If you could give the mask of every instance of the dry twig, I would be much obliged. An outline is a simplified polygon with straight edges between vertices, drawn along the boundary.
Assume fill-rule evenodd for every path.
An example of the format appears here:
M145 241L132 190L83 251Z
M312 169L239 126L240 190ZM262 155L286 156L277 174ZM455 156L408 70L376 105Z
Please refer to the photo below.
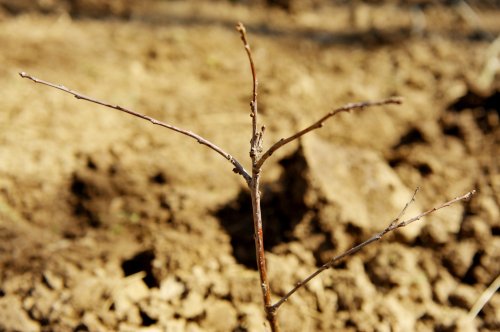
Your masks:
M392 221L384 230L374 235L367 240L348 250L343 253L336 256L313 273L295 285L295 287L291 290L277 302L273 306L276 310L285 302L287 301L289 297L299 289L307 284L311 280L324 271L332 267L337 263L347 257L355 254L368 245L381 239L386 234L395 230L406 226L436 211L449 206L459 201L470 199L476 192L475 190L453 199L418 215L412 218L399 222L409 206L414 200L419 188L417 188L413 194L410 201L405 206L400 213L397 218Z
M258 161L257 166L261 168L265 161L277 150L288 143L292 142L293 140L298 139L302 136L316 129L323 127L325 121L334 116L342 112L348 112L359 109L361 110L368 107L379 106L391 104L402 104L402 98L398 97L394 97L383 100L372 102L368 102L350 103L331 111L314 123L306 128L287 138L283 138L278 141L271 146L262 156Z
M243 177L248 184L251 178L249 174L241 164L231 155L215 144L199 135L187 130L182 129L158 120L151 117L120 106L111 104L82 94L76 91L70 89L62 85L55 84L32 76L24 72L20 72L19 75L23 78L27 78L34 82L54 88L63 91L72 95L77 99L81 99L100 105L120 111L124 112L148 121L155 125L158 125L195 139L199 143L208 147L216 152L232 163L234 167L233 171Z

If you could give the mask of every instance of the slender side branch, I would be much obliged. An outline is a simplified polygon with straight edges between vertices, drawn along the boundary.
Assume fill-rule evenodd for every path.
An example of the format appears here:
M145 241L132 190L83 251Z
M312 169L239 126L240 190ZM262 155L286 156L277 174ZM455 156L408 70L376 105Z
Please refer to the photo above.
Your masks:
M146 115L136 112L118 105L115 105L86 96L76 91L69 89L63 85L59 85L33 77L24 72L20 72L19 74L22 78L26 78L36 83L42 84L65 92L73 95L76 99L80 99L120 111L124 112L148 121L155 125L157 125L174 131L195 139L199 143L206 146L219 154L229 161L234 167L233 172L241 175L248 184L251 180L251 177L241 164L231 155L218 146L199 135L194 133L163 122Z
M473 190L464 195L460 196L420 214L412 218L400 222L400 219L404 214L409 205L414 201L418 188L413 194L412 198L405 206L397 218L392 221L384 230L374 235L367 240L348 250L343 253L336 256L313 273L301 281L296 284L294 288L289 291L289 292L273 305L274 309L276 310L285 302L289 299L289 297L299 289L307 284L311 280L324 271L334 266L338 262L347 257L353 255L366 246L381 239L385 235L390 232L408 225L436 211L449 206L459 201L470 199L477 191Z
M385 105L392 104L402 104L402 98L398 97L392 97L384 100L372 102L368 102L350 103L331 111L325 115L320 119L308 127L287 138L283 138L278 141L271 146L260 158L257 163L257 167L262 167L265 161L277 150L283 146L304 135L311 131L322 127L325 121L341 112L347 112L358 109L363 109L369 107Z

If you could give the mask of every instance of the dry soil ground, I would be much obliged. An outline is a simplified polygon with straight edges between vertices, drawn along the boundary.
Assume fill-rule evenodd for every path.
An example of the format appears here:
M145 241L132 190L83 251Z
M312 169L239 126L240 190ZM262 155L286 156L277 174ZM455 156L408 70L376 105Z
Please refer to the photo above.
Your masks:
M194 141L124 114L81 101L58 91L34 84L17 76L20 70L202 134L248 164L251 78L246 57L234 25L238 20L246 23L260 81L261 121L266 125L265 146L312 123L332 108L348 102L382 99L396 94L405 98L404 105L375 108L334 118L320 130L276 153L264 168L263 203L271 284L276 299L330 257L381 230L395 217L418 185L422 188L408 216L474 189L479 191L472 201L459 203L390 236L321 275L284 305L279 316L284 331L500 331L500 295L494 295L477 317L471 319L467 312L500 272L500 160L498 45L493 43L500 30L499 7L473 7L478 19L452 7L431 6L420 12L388 4L359 9L355 27L345 5L304 8L291 14L275 8L251 7L223 2L180 2L151 1L138 3L113 17L113 10L75 13L72 17L63 10L2 12L0 26L0 331L265 331L255 264L248 193L243 180L232 172L230 163ZM425 17L426 25L416 25L417 18Z

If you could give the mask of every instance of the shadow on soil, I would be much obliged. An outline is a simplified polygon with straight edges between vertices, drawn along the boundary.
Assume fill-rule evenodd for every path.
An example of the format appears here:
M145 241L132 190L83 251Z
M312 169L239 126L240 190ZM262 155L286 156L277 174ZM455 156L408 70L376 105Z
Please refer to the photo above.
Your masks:
M306 175L307 166L304 158L296 153L278 162L283 168L283 172L277 183L267 184L262 184L262 195L261 204L265 242L265 248L269 251L279 244L289 242L295 239L293 232L298 223L302 220L308 209L304 201L304 197L309 185ZM251 198L248 190L241 190L235 199L214 213L230 236L233 249L233 254L237 261L249 268L256 269L255 264L256 260L255 251L247 248L254 248L254 232L252 214Z

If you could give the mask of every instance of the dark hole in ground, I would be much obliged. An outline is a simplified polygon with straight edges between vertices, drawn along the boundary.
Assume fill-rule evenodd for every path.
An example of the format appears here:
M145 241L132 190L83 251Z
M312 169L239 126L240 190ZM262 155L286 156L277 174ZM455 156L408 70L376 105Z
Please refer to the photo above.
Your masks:
M472 263L462 279L462 282L466 284L473 285L477 283L476 277L474 273L474 271L481 263L481 259L484 253L482 252L476 252L473 258Z
M76 215L84 217L88 222L90 226L95 228L100 226L101 224L100 220L97 215L93 213L88 209L80 202L75 205L75 207L74 211Z
M93 170L97 170L97 166L93 159L90 157L88 157L87 162L87 168Z
M91 198L90 189L88 185L84 180L80 178L75 174L74 174L70 187L71 192L76 196L82 199L87 199Z
M443 134L447 136L451 136L456 137L462 139L464 138L464 134L462 130L459 126L454 124L450 125L442 124L442 130Z
M167 179L165 175L161 172L159 172L154 175L155 176L150 177L150 182L156 184L162 185L167 183Z
M88 327L83 323L78 324L76 327L75 327L73 331L76 332L88 332L90 331Z
M317 264L317 268L324 264L328 261L331 255L325 255L325 253L331 253L335 248L335 246L330 239L326 238L325 238L315 250L313 250L313 255ZM337 266L342 263L335 265L335 268L340 268Z
M449 106L448 110L456 112L462 112L466 110L471 110L476 123L483 133L489 133L494 130L498 129L500 120L500 91L495 91L489 95L483 96L478 94L473 91L469 90L465 95L460 98L454 103Z
M263 222L264 241L266 250L270 250L278 244L294 240L293 230L302 219L307 210L304 200L304 196L309 185L305 176L307 164L300 148L296 153L279 161L284 170L277 183L261 185L262 191L261 207ZM252 210L250 193L246 190L242 190L235 199L214 213L230 236L233 249L233 254L238 262L252 269L256 269L256 261L254 241L254 232L252 216Z
M46 327L50 325L50 321L49 318L45 317L40 317L31 310L28 312L28 316L33 320L38 322L42 327ZM42 331L46 331L46 329L42 329Z
M98 187L93 183L87 179L75 173L73 176L70 186L70 190L73 195L75 199L72 203L73 204L74 214L79 217L86 221L91 227L99 227L101 223L99 216L90 207L92 198L100 196L100 191Z
M345 327L350 327L357 328L357 325L354 320L349 318L345 323ZM347 310L349 309L347 308L343 308Z
M420 174L424 177L428 176L428 175L432 174L432 170L430 166L428 164L424 163L419 163L416 167Z
M482 96L470 90L466 94L461 97L454 103L449 106L449 110L460 111L467 109L481 107L499 112L500 102L500 92L496 91L491 94L487 96Z
M150 326L158 322L157 321L157 320L152 318L146 313L144 311L140 310L140 314L142 322L142 326Z
M363 234L363 229L360 227L356 225L355 225L351 222L349 222L346 227L346 231L348 234L352 234L354 236L361 234Z
M402 147L402 146L415 144L420 143L426 143L426 141L421 131L417 128L411 128L406 134L402 136L400 140L393 148L393 149L397 149Z
M148 288L159 287L159 282L155 277L153 273L153 268L152 264L155 257L155 253L151 250L146 250L138 253L130 259L123 261L121 267L124 272L125 276L129 276L136 273L143 271L147 274L144 276L143 280L148 287Z

